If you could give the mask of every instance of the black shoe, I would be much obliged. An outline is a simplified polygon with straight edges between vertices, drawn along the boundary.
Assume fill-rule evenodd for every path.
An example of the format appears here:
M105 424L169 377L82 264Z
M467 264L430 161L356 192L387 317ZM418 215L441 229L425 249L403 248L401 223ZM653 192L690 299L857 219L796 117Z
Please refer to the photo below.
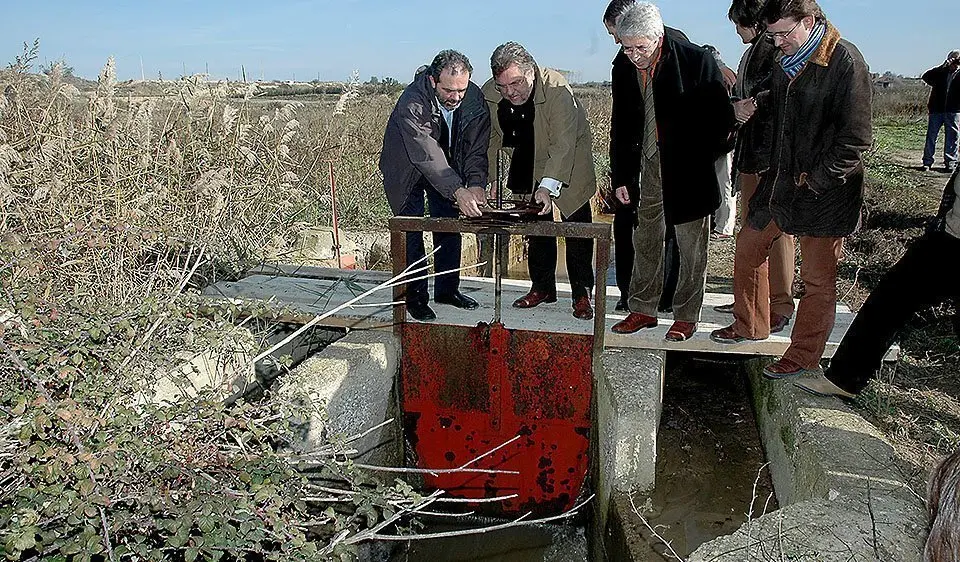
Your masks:
M479 303L473 299L457 291L449 296L435 297L434 301L439 304L444 304L467 310L473 310L479 308Z
M436 320L436 315L427 303L407 303L407 310L411 317L422 322Z
M628 307L627 303L625 299L621 298L617 302L615 306L615 311L628 311Z

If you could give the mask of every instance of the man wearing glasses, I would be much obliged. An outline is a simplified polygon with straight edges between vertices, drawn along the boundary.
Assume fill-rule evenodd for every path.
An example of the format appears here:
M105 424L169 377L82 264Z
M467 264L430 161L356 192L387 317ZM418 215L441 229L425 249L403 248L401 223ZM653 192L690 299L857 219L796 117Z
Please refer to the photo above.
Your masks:
M430 66L418 72L413 83L405 88L388 120L379 164L383 174L384 188L393 213L404 216L424 216L424 198L429 205L430 216L454 218L460 213L477 218L486 204L485 187L488 173L487 148L490 131L490 118L479 87L470 81L472 67L466 56L454 50L444 50L437 54ZM469 310L478 308L479 303L459 291L459 274L455 272L435 277L434 302ZM459 233L433 233L433 239L436 249L434 268L437 272L456 270L460 267L461 237ZM429 305L427 279L409 282L406 288L406 310L415 320L428 321L437 317ZM425 254L422 232L411 232L406 234L406 251L408 263L421 259Z
M504 147L512 149L506 187L513 193L527 196L540 207L540 218L552 221L554 204L564 222L592 222L590 200L597 188L592 153L592 136L584 109L573 93L565 78L556 71L540 68L527 50L519 43L509 42L498 46L491 56L492 77L482 89L493 119L489 149L490 177L495 178L499 151ZM528 250L528 267L532 285L531 290L512 304L518 308L530 308L557 301L556 289L557 242L555 238L530 236ZM567 238L566 243L566 263L572 291L573 315L579 319L593 319L593 311L589 298L593 285L593 243L591 239Z
M863 196L864 170L861 153L871 146L871 110L872 87L868 68L856 46L841 38L839 32L827 21L815 0L771 0L765 11L766 37L783 53L772 77L770 96L771 119L766 122L765 142L759 153L762 180L750 204L746 223L737 240L734 277L734 325L713 332L710 337L717 342L728 343L768 338L770 331L770 302L767 259L772 245L786 233L799 239L802 261L800 274L806 288L797 310L789 348L780 359L763 370L766 376L777 379L816 371L835 319L837 266L844 237L854 232L859 223Z
M611 328L615 333L631 333L657 325L657 305L663 291L664 243L667 225L674 227L680 256L679 280L673 300L674 323L666 334L667 341L683 341L693 336L699 321L704 292L711 215L720 205L720 188L714 163L728 151L728 137L735 124L733 108L717 63L708 52L673 33L666 33L658 8L647 2L638 2L624 11L616 21L616 34L631 65L614 65L612 80L613 101L610 154L612 179L618 201L627 206L637 199L637 225L633 238L635 254L627 304L631 313Z

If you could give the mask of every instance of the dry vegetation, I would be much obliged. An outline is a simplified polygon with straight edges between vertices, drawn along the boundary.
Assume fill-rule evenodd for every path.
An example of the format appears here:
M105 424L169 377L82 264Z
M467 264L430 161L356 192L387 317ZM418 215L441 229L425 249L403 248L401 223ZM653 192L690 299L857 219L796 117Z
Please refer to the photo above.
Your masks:
M243 84L211 84L195 78L156 84L150 95L118 94L112 62L105 67L95 92L82 93L53 72L43 80L30 72L37 51L28 48L0 77L0 267L0 486L0 540L11 560L75 555L77 559L310 558L342 529L354 534L393 514L399 502L416 500L416 493L401 486L388 488L331 464L330 475L349 483L357 493L345 502L347 510L311 508L302 500L314 490L275 448L288 438L290 407L225 406L213 395L163 408L132 400L180 362L175 353L235 348L250 338L235 327L236 310L216 310L196 318L195 286L238 273L267 256L284 256L301 224L331 224L330 168L334 171L341 224L350 229L383 229L388 212L377 166L384 125L396 97L347 88L335 103L320 96L305 102L258 98ZM909 169L920 156L925 89L906 87L877 96L877 144L870 156L869 214L864 229L848 243L840 292L855 308L933 212L945 177ZM950 323L951 307L925 312L904 336L904 360L873 386L859 404L914 462L919 477L941 453L960 445L960 418L957 340ZM607 89L579 89L593 127L598 178L606 178L610 98ZM711 280L720 286L730 275L730 246L717 245L711 256ZM354 547L341 543L335 553L347 557Z

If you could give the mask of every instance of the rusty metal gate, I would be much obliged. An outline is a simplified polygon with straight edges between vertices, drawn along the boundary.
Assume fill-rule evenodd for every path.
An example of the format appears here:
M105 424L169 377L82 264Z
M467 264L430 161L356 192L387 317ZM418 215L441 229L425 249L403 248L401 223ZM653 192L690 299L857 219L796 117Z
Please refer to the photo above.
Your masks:
M394 318L402 349L399 391L405 438L418 467L434 471L423 476L428 488L445 490L450 496L474 499L508 497L502 501L478 503L470 508L490 514L506 514L531 511L540 515L558 514L573 507L589 475L593 426L593 370L603 349L605 285L610 245L610 228L607 224L489 221L396 217L389 221L395 275L406 268L405 232L459 232L493 236L495 243L495 317L474 326L405 322L405 307L395 307ZM508 236L542 236L596 239L593 335L525 330L503 326L500 315L503 272ZM395 287L395 301L402 297L402 287Z

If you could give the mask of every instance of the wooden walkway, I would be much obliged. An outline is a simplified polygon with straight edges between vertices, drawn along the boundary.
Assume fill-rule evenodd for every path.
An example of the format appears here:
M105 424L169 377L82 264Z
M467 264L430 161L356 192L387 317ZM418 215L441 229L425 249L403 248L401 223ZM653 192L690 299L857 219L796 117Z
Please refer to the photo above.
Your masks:
M304 322L344 303L390 278L387 272L343 270L289 265L261 267L240 281L216 283L203 291L205 297L268 301L274 308L286 310L285 318L295 322ZM660 314L660 326L626 335L612 333L609 328L626 314L613 311L620 294L616 287L607 287L605 347L633 348L749 355L779 356L787 349L792 326L766 340L727 345L715 343L709 337L710 331L729 325L734 317L713 311L713 306L732 302L731 295L711 293L706 294L698 330L694 337L684 342L666 342L663 337L674 319L668 314ZM502 322L506 327L526 330L590 334L594 323L572 317L569 285L558 284L558 302L524 310L512 308L511 303L529 290L530 281L504 279L503 284ZM357 329L388 329L392 327L392 290L384 289L325 319L320 325ZM460 290L477 300L481 306L472 312L445 305L431 304L438 317L435 322L454 325L473 326L480 322L491 322L494 314L494 282L491 278L462 277ZM838 305L835 325L823 356L830 357L855 316L846 305ZM894 346L886 358L893 361L899 349Z

